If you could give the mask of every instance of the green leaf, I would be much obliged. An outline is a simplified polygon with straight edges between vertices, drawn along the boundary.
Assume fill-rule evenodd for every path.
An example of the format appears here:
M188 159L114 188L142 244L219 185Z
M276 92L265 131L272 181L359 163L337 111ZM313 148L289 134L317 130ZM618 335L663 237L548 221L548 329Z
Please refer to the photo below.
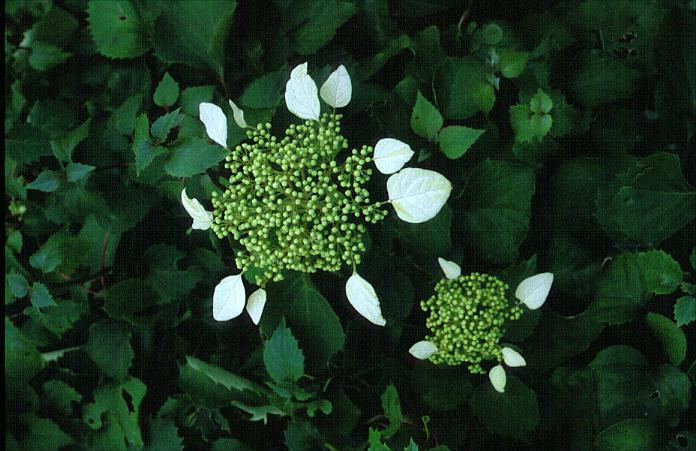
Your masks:
M452 246L452 240L450 231L453 217L452 209L446 204L436 216L426 222L414 224L403 221L398 221L397 232L406 249L414 254L425 256L433 261L437 261L437 258L446 254Z
M12 293L16 298L20 299L25 297L29 292L30 288L28 283L26 279L20 274L15 273L6 274L6 279Z
M494 87L487 80L487 71L483 63L472 57L447 58L436 76L435 85L438 100L444 115L447 119L465 119L481 111L488 112L492 109L496 99Z
M90 118L78 127L72 130L66 134L55 139L51 140L51 148L55 157L59 160L65 162L71 161L74 150L78 144L88 137L90 129L91 119Z
M128 321L132 324L147 324L151 315L156 315L152 307L158 303L159 297L151 285L146 283L141 279L132 278L122 281L110 287L106 294L104 302L104 310L111 318Z
M55 191L59 188L61 181L59 176L56 172L49 170L43 170L35 180L30 183L26 185L26 189L31 189L35 190L49 193Z
M317 428L310 422L300 418L297 418L290 421L283 434L285 439L285 444L289 450L296 451L309 451L317 449L317 442L321 437L321 435Z
M211 451L253 451L253 449L236 439L232 438L220 438L212 443Z
M676 300L674 308L674 318L678 327L688 324L696 320L696 297L692 296L682 296Z
M390 447L383 443L382 442L382 433L377 429L370 427L369 429L368 442L369 444L368 451L392 451Z
M128 376L128 372L131 366L134 355L134 353L130 343L131 335L129 328L123 323L109 320L103 320L92 324L89 330L89 337L85 346L84 350L100 370L106 375L118 381L124 381Z
M120 133L124 135L132 135L134 128L136 119L136 115L140 108L143 98L142 94L135 94L124 101L114 112L111 119L113 122L115 129Z
M156 89L153 96L153 100L156 105L162 107L167 107L174 105L179 96L179 85L171 76L167 71L163 77Z
M468 380L468 372L463 366L434 365L428 362L418 362L411 373L411 382L414 389L429 408L439 411L455 410L465 403L473 388Z
M132 146L132 150L135 156L136 170L136 174L139 176L143 169L147 167L157 156L165 152L163 149L154 147L150 137L150 128L148 119L146 114L142 114L136 119L135 126L135 132Z
M289 328L286 327L284 321L282 321L269 340L264 344L263 355L263 361L268 373L275 382L279 384L285 384L289 382L295 382L304 375L304 356L297 341L292 334Z
M646 314L646 320L657 340L661 345L663 350L667 356L670 363L675 366L679 366L685 359L687 350L687 344L686 337L682 329L678 327L675 323L665 316L653 312Z
M52 296L46 287L42 284L36 281L32 286L31 290L31 294L30 301L33 306L39 309L44 307L55 306L56 304Z
M88 20L90 24L90 32L99 53L110 58L134 58L146 52L149 48L142 18L139 11L131 1L123 0L104 1L90 0L88 8Z
M276 72L267 73L251 82L246 88L240 97L239 101L243 106L260 109L276 109L281 100L280 92L287 80L288 74L288 70L284 67Z
M31 47L31 53L28 60L31 67L39 71L45 71L50 69L63 63L72 56L72 53L66 51L55 45L43 42L34 42Z
M158 144L166 141L169 134L172 129L178 127L185 116L179 113L180 109L178 107L177 109L160 117L152 124L151 131L152 136Z
M472 171L464 192L464 209L463 226L469 237L469 242L481 257L495 263L509 263L517 258L519 248L526 237L531 216L531 202L535 189L535 175L531 168L502 161L486 160L478 164Z
M623 253L613 257L608 267L600 277L594 301L587 310L599 320L609 324L620 324L631 320L650 298L654 294L669 294L677 288L683 276L678 264L667 254L662 251L650 251L635 253Z
M73 443L73 438L65 432L51 420L39 417L33 414L26 414L21 416L20 421L25 429L31 432L24 436L20 442L23 449L41 451L57 451L65 446Z
M320 4L313 2L303 2L295 7L301 8L301 13L306 20L298 27L292 31L291 35L294 49L299 55L308 55L314 53L332 39L339 27L355 14L357 8L352 2L339 0L327 0Z
M637 88L640 76L640 72L628 66L625 61L605 52L595 50L582 54L576 76L571 85L571 88L577 100L586 107L591 108L631 97Z
M223 78L224 62L224 49L236 4L234 0L212 0L203 2L182 2L175 8L164 8L154 24L153 42L157 56L166 63L181 63L197 69L207 69L213 72L219 80Z
M535 429L539 421L539 409L535 392L529 388L515 377L508 375L507 382L504 393L498 393L492 388L491 384L487 382L476 388L469 399L473 414L479 419L489 431L514 440L522 440L526 434Z
M477 129L461 126L448 126L439 131L438 142L441 150L449 159L457 159L463 156L486 130L484 129Z
M180 103L183 112L190 116L197 117L199 113L199 104L203 102L209 102L212 100L215 88L212 84L207 86L199 86L187 87L181 92Z
M681 172L680 161L678 155L662 152L658 152L636 162L635 166L620 174L611 182L601 186L598 192L596 216L603 229L617 241L633 240L650 247L656 246L696 218L696 190L684 178Z
M200 138L186 137L180 144L175 147L170 148L170 155L164 167L167 173L174 177L188 177L205 172L205 170L215 165L224 159L228 152L219 145L212 145Z
M438 133L442 127L443 123L443 118L439 111L418 91L415 105L412 111L411 120L411 127L415 133L431 141L435 141Z
M390 383L381 397L382 407L385 415L389 421L389 424L386 429L382 431L382 435L385 439L391 437L399 430L404 419L398 393L394 385Z
M156 418L150 423L149 434L150 439L145 444L143 451L181 451L183 448L183 438L178 435L179 431L173 419ZM227 450L236 450L236 448L228 447Z
M73 409L73 403L79 404L82 399L82 395L76 391L73 387L62 381L57 379L48 381L42 386L42 390L45 396L45 405L47 406L53 411L63 416L68 416L72 415Z
M29 264L34 268L39 269L44 273L48 273L52 272L60 265L62 258L59 249L55 246L44 245L29 258Z
M594 443L594 448L598 451L651 451L659 449L661 441L659 430L656 425L648 420L640 418L628 419L613 425L600 432L597 436Z
M500 49L498 52L499 57L498 66L497 66L501 73L506 78L516 78L523 72L526 66L529 56L529 52L520 52L509 49Z
M96 168L95 166L87 165L80 163L70 163L66 168L66 174L68 182L74 183L84 179L86 176Z

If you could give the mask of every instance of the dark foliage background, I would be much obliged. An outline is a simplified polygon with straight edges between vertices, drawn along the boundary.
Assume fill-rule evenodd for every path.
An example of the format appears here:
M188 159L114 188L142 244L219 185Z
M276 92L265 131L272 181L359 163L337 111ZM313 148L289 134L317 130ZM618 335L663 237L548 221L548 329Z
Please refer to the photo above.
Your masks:
M696 450L696 411L691 400L696 374L693 334L696 315L696 189L696 2L660 0L510 1L383 0L159 1L8 0L5 5L5 237L6 448L34 450L321 449ZM448 205L431 221L413 226L391 217L369 230L369 248L359 272L374 281L388 325L382 329L368 324L347 303L342 286L349 273L292 274L269 288L269 301L258 328L245 316L219 324L211 318L212 287L233 271L233 243L217 240L211 232L193 231L178 198L182 188L204 201L224 184L223 152L209 144L197 115L198 103L209 100L226 108L231 146L244 138L226 105L231 98L245 110L247 122L270 121L279 132L292 122L281 96L291 69L305 60L319 85L341 63L353 78L353 100L345 110L344 134L355 147L389 136L410 143L420 166L442 172L455 186ZM459 262L465 272L489 272L513 285L535 272L552 271L556 279L547 304L509 327L506 341L521 347L529 365L510 372L506 393L493 392L486 377L469 375L463 367L439 367L412 359L406 350L426 334L420 303L441 277L437 256ZM414 109L419 117L442 118L455 136L451 141L422 138L422 124L412 124ZM458 125L486 131L469 147ZM370 189L375 199L386 198L384 178L377 174ZM551 100L552 108L535 107L542 95ZM415 103L419 93L432 108Z

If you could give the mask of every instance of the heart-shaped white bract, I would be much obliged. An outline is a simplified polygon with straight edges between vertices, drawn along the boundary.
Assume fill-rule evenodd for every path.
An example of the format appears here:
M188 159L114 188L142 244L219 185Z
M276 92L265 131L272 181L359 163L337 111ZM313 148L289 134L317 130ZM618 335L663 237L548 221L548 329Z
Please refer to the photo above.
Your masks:
M286 85L285 98L287 107L290 112L302 119L311 120L318 120L320 113L320 104L316 85L312 78L307 74L307 64L306 62L292 69L290 78Z
M416 343L409 348L409 353L416 358L422 360L428 359L432 355L437 352L438 348L435 344L427 340L423 340Z
M232 109L233 113L233 117L236 124L241 128L247 128L248 126L244 118L244 114L243 110L236 105L232 100L229 100L229 104Z
M382 315L378 298L372 285L356 273L353 274L346 283L345 289L347 298L353 307L364 317L373 324L380 326L384 326L386 322Z
M449 180L437 172L418 168L406 168L388 178L387 183L387 188L389 199L400 219L412 223L421 223L434 218L446 202L452 190L452 186Z
M199 106L199 117L205 126L208 137L215 142L224 147L227 148L227 119L224 113L220 107L211 103L202 102Z
M352 94L352 87L350 77L346 69L343 65L341 65L333 72L332 72L320 89L321 98L329 105L335 108L341 108L346 106L350 102Z
M506 374L503 366L499 364L490 369L488 376L491 383L493 387L497 392L502 393L505 391L506 381Z
M375 146L373 159L376 166L379 171L384 174L392 174L400 170L412 157L414 153L408 144L402 142L396 139L390 138L385 138L379 140Z
M204 208L197 199L187 197L186 188L184 188L181 193L181 202L187 212L193 220L192 229L205 230L210 229L213 218L213 213Z
M510 367L521 367L526 366L526 361L522 355L518 352L511 348L507 347L502 347L502 354L503 360L506 365Z
M438 262L444 274L447 279L454 279L458 278L461 274L461 267L457 264L451 261L449 261L439 257Z
M518 285L515 293L515 297L532 310L539 308L543 305L550 291L554 278L552 273L547 272L545 273L540 273L525 279Z
M255 325L259 325L258 324L261 318L266 301L267 295L266 291L263 288L259 288L250 295L247 301L246 306L246 310Z
M234 318L240 315L244 309L245 301L245 289L242 278L242 273L226 277L220 281L214 290L213 299L213 318L218 321L226 321Z

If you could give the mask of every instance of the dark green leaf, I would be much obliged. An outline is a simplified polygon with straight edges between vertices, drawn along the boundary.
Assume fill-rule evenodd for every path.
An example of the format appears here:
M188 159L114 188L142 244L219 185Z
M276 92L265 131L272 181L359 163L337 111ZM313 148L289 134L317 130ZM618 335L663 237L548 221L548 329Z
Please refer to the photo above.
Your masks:
M692 296L683 296L678 298L674 307L674 318L678 327L688 324L696 320L696 297Z
M443 118L439 111L424 97L418 92L411 117L411 127L415 133L431 141L436 141L438 133L442 127L443 123Z
M165 169L167 173L174 177L188 177L205 172L205 170L222 161L227 154L227 151L218 145L212 145L199 138L187 138L177 146L170 149L170 155L165 165Z
M687 343L685 334L672 320L662 315L650 312L646 316L646 320L657 340L661 345L670 363L675 366L679 366L685 359L687 350Z
M163 77L156 89L153 96L153 100L155 104L161 107L167 107L174 105L179 96L179 85L171 76L167 71Z
M289 382L295 382L304 375L304 356L297 341L293 336L289 328L288 329L282 321L269 340L264 344L263 357L264 364L268 373L275 382L279 384L285 384Z
M141 55L147 51L149 47L142 18L139 11L131 1L123 0L106 1L90 0L88 10L91 35L99 53L110 58L133 58Z
M61 181L59 176L56 172L49 170L43 170L35 180L30 183L26 185L26 189L31 189L35 190L49 193L55 191L59 188Z
M39 309L44 307L55 306L56 304L52 296L46 287L42 283L36 282L31 286L31 294L30 301L33 306Z
M486 130L484 129L477 129L461 126L448 126L439 131L438 142L441 150L449 159L456 159L462 157Z
M124 323L106 320L95 323L90 327L88 340L84 348L84 350L100 370L106 375L118 381L124 381L128 376L128 372L131 366L134 355L134 353L130 343L131 335L130 331Z

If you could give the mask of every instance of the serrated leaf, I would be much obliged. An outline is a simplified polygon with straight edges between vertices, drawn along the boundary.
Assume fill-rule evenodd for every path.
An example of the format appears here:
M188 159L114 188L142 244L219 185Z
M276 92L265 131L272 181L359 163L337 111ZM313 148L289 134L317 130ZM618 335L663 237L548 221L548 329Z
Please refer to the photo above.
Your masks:
M209 144L199 138L190 137L183 140L175 147L170 148L170 155L164 166L165 171L170 175L174 177L190 177L196 174L201 174L211 167L223 160L227 154L227 151L219 146Z
M267 371L271 378L280 385L298 381L304 374L304 356L297 341L292 334L289 328L285 326L284 322L281 323L268 341L264 344L263 353L263 361Z
M435 141L439 132L443 125L443 117L433 104L428 101L419 91L411 115L411 127L416 134L431 141Z
M153 100L156 105L162 107L167 107L174 105L179 96L179 85L171 76L167 71L163 77L156 89L153 96Z
M692 296L682 296L676 300L674 308L674 318L678 327L688 324L696 320L696 297Z
M88 10L91 35L99 52L103 55L112 58L133 58L141 55L149 49L149 43L145 40L146 35L142 18L139 11L131 1L121 0L106 1L90 0Z
M32 306L33 306L39 309L42 308L57 305L54 300L48 289L42 283L36 282L31 286L31 295L30 299Z

